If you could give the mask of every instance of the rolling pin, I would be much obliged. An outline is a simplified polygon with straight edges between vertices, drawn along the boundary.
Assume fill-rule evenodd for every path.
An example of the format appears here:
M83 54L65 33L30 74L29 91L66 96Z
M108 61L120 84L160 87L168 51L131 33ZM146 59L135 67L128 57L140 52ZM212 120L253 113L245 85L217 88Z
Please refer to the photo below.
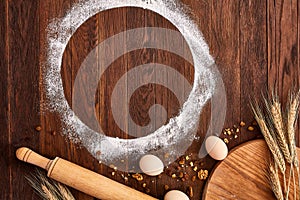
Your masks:
M157 200L157 199L119 183L112 180L101 175L84 168L80 166L65 160L57 157L53 160L44 157L25 147L17 149L16 154L17 158L22 161L33 164L48 171L47 176L55 180L73 188L83 192L94 197L105 200Z

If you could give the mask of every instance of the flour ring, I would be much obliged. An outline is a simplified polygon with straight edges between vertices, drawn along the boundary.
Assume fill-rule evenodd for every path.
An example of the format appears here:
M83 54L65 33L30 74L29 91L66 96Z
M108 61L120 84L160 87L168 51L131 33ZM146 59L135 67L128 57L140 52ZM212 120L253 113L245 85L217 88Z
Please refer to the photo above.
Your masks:
M74 5L62 19L55 19L48 27L48 61L44 71L44 81L46 89L47 107L53 110L60 113L64 127L64 133L74 140L78 139L87 150L96 158L105 164L109 164L114 163L120 170L134 172L139 172L138 165L138 161L140 157L148 153L154 154L161 158L166 166L173 161L184 152L193 141L199 120L201 110L207 102L213 95L219 80L218 74L214 64L214 60L209 53L209 49L201 33L193 22L184 12L179 6L167 0L157 1L149 3L139 0L88 0ZM168 124L158 129L151 134L140 138L127 140L123 139L109 137L98 133L89 128L78 118L70 107L64 95L62 80L60 74L63 54L70 39L75 32L83 23L96 14L102 11L120 7L129 7L146 8L160 15L168 20L178 29L185 39L190 48L193 57L195 72L194 84L191 92L187 100L184 104L179 115L170 119ZM127 166L123 162L125 159ZM168 157L164 156L168 153Z

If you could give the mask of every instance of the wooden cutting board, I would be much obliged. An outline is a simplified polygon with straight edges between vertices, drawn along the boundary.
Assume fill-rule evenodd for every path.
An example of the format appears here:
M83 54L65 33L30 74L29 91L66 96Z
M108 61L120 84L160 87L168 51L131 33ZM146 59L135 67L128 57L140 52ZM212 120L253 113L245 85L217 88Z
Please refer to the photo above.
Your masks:
M270 155L266 144L264 140L255 140L244 144L232 150L226 159L219 163L213 171L207 182L203 195L203 200L219 200L226 199L251 200L271 200L275 198L267 180L264 172L267 168L267 162L269 161ZM292 199L293 188L291 183L291 188L290 199ZM300 155L300 151L297 147L298 155ZM287 175L290 169L287 169Z

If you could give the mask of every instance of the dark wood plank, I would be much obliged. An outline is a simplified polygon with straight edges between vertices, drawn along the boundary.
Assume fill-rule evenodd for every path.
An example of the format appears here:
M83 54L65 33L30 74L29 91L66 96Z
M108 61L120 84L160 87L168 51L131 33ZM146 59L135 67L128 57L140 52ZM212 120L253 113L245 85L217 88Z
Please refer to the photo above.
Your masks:
M116 58L101 76L101 79L98 85L97 98L98 106L96 111L98 115L98 121L105 135L113 137L128 138L126 131L127 123L126 119L123 120L123 124L125 127L125 131L121 130L117 125L112 113L112 107L114 106L111 101L112 97L112 93L115 86L118 80L126 73L127 69L127 58L123 56L119 57L121 58ZM99 44L109 38L126 30L126 19L127 9L121 8L119 9L114 9L102 12L98 14L98 35L97 35ZM114 168L113 170L108 166L102 164L99 172L110 178L123 184L128 184L128 181L123 178L128 176L126 172L119 171L113 175ZM98 57L98 71L102 70L104 66L105 58ZM117 41L112 40L111 55L114 56L116 51L115 48L119 48L118 47ZM120 102L119 110L120 114L124 113L128 108L129 110L128 105L124 105L124 103ZM125 82L123 86L123 94L126 95L127 91L127 82ZM120 116L116 116L120 121L121 115Z
M276 52L275 47L276 49L276 28L275 23L276 25L276 20L275 5L276 7L275 1L267 1L267 19L268 23L267 24L268 52L268 83L269 87L274 87L276 83L273 82L278 81L278 76L279 76L277 68Z
M184 0L183 3L187 5L191 12L189 15L196 23L203 34L205 40L209 47L211 56L214 56L214 48L213 46L214 42L212 39L214 34L211 34L213 27L213 22L212 15L213 12L212 7L213 1L201 0L197 1L189 0ZM208 132L208 128L213 124L211 117L211 111L212 109L211 104L210 100L207 105L203 109L201 113L198 129L196 137L199 139L196 139L186 153L187 155L191 155L193 161L201 162L201 169L206 169L210 171L212 169L216 162L208 156L204 158L199 160L198 155L200 148L204 141L205 137ZM192 187L194 192L194 197L190 199L199 199L202 195L203 189L207 181L200 180L197 178L195 182L191 181L191 177L198 174L191 172L188 173L192 175L191 176L188 181L182 183L181 187L179 189L185 192L187 191L187 187L190 186ZM184 73L186 77L190 76L190 78L194 78L194 66L190 66L185 63L185 68ZM189 56L190 52L185 52L185 56Z
M12 153L10 143L11 143L10 138L11 138L9 133L10 129L10 115L9 99L8 94L10 89L9 87L10 81L9 76L8 57L9 53L8 44L8 39L7 22L8 18L7 5L7 1L0 1L0 18L2 19L0 22L0 54L2 58L0 64L0 93L1 97L0 104L0 130L1 134L0 139L0 151L2 155L0 159L1 164L0 165L0 170L2 174L0 185L1 190L0 199L11 199L11 184L10 180L11 170L11 155Z
M66 52L70 51L72 53L67 56L66 60L71 60L71 66L67 66L67 68L71 67L71 71L66 70L64 73L66 76L67 77L71 75L71 80L66 80L69 82L66 86L65 91L70 94L72 94L74 81L76 77L77 68L78 70L81 64L84 60L90 51L97 45L98 41L98 20L97 16L93 16L81 26L73 36L70 42L69 49L66 49ZM70 148L71 146L71 159L73 162L92 170L97 171L99 164L97 160L92 157L88 151L84 148L79 148L71 143ZM80 199L89 200L94 198L82 193L77 191L73 191L73 194L76 199ZM92 110L87 110L86 114L84 118L88 120L90 119L90 115L94 114L94 109L95 105L93 105ZM86 72L87 78L90 73L96 73L93 71L88 71ZM95 64L94 70L98 69L97 68L97 61ZM71 3L77 3L77 1L71 1ZM72 106L72 101L68 103ZM84 90L90 88L83 88ZM66 75L66 73L71 73L69 74Z
M32 199L36 196L25 180L24 175L28 174L32 170L32 166L22 163L15 158L14 153L18 147L27 146L35 150L39 148L38 142L39 138L39 134L33 128L40 123L39 112L40 93L39 95L39 2L8 0L9 26L8 30L9 38L9 74L11 91L9 95L10 107L9 111L11 116L9 119L11 124L9 133L11 139L10 143L11 147L9 153L11 165L11 177L10 199Z
M240 98L241 86L240 53L239 12L239 3L232 1L223 1L221 2L214 2L211 9L212 13L212 23L210 44L212 53L216 60L216 63L220 72L221 73L226 90L227 102L226 118L224 128L232 128L234 124L238 124L240 120L240 108L241 102ZM241 142L241 136L235 139L233 135L227 136L222 134L221 137L227 138L229 142L228 146L231 148L235 146Z
M283 97L283 101L286 101L288 94L289 88L298 86L298 70L297 53L298 49L297 42L297 1L276 1L275 6L275 12L276 16L275 21L275 56L276 54L275 61L278 72L278 79L279 95Z
M239 37L239 3L228 1L217 2L209 1L196 1L199 3L193 2L191 6L193 11L196 11L197 17L199 17L197 21L210 49L211 54L215 59L217 67L221 74L224 82L227 94L227 113L226 120L224 123L224 128L231 127L235 124L237 124L240 119L240 80ZM200 142L204 142L204 137L208 130L208 126L213 124L212 120L219 120L217 119L211 119L211 109L215 109L209 103L201 114L201 121L199 127L199 135L201 138ZM191 185L194 189L194 199L198 199L201 195L206 182L197 180L196 182L189 182L185 185ZM216 162L208 156L201 160L202 164L202 169L208 169L210 173ZM240 137L234 140L232 137L228 137L229 141L229 149L240 143ZM202 143L194 144L193 144L198 150ZM239 105L237 106L230 106L232 105Z
M189 48L188 50L183 47L187 46L185 39L183 37L178 41L174 41L173 37L169 36L163 41L161 41L158 35L157 42L162 42L168 47L176 48L176 52L180 53L185 56L183 57L167 51L157 51L155 59L158 63L163 64L176 70L180 75L170 74L168 69L162 69L155 73L156 80L161 79L165 80L173 87L179 89L179 92L176 94L171 91L167 86L163 87L159 87L158 85L155 85L155 103L162 105L166 109L167 115L167 122L169 122L169 119L178 115L180 110L183 106L179 100L186 100L190 92L190 88L184 85L184 81L180 81L179 76L182 76L192 87L194 79L194 70L193 63L188 63L185 57L191 57ZM196 189L195 185L200 183L198 182L193 183L189 180L183 181L171 178L169 173L163 173L160 178L155 179L156 186L155 188L157 198L163 199L164 194L167 192L164 187L166 184L169 188L169 190L177 189L185 192L189 184L195 188L194 193L196 200L200 193L200 190ZM155 16L152 26L161 27L171 30L175 30L178 31L173 24L159 16ZM178 174L179 170L176 169L178 162L176 161L168 166L168 170ZM186 154L194 153L195 155L198 153L196 145L192 145L187 151ZM163 112L156 112L156 116L157 122L162 122L163 118ZM164 71L169 76L162 76ZM161 125L156 124L156 130ZM180 44L180 46L176 45Z
M269 88L276 88L281 99L284 105L285 105L290 90L296 89L299 85L299 78L298 55L299 57L298 51L299 45L298 45L297 14L297 1L269 1L268 4L268 49L268 80ZM296 139L298 142L299 136L299 132L297 128Z
M127 109L129 109L128 106L121 102L120 103L119 110L120 116L115 116L119 119L114 119L112 112L112 107L114 106L111 101L112 97L112 93L117 82L127 71L127 58L123 56L119 58L116 58L110 66L106 70L101 78L101 82L98 88L99 92L104 95L104 99L100 99L101 104L100 105L99 120L105 122L103 130L106 134L112 137L128 138L127 133L119 128L115 120L123 121L117 117L122 117ZM103 12L103 14L99 15L99 32L98 32L101 42L109 38L126 30L127 23L126 18L127 13L127 9L123 8L115 9L108 11ZM116 51L115 48L119 48L118 47L117 41L112 40L111 55L114 56ZM123 88L124 95L127 96L127 83L124 83ZM126 127L127 121L126 118L123 122L123 126ZM101 58L99 58L99 62L101 62Z
M130 113L135 124L142 127L152 123L156 126L155 122L151 121L149 114L149 108L155 104L155 98L157 94L155 84L146 84L137 89L134 94L131 98L129 109L130 109ZM154 26L152 24L156 22L154 14L140 9L137 13L132 9L127 12L127 20L128 28L140 28L150 26ZM155 50L142 49L134 52L130 53L127 59L128 65L128 71L131 70L140 65L157 62ZM144 192L149 189L151 196L157 196L155 178L144 175L143 183L147 183L147 188L143 188L141 183L135 180L130 181L131 186L140 190ZM156 76L155 71L146 69L142 69L138 71L142 76L137 77L133 80L128 79L127 85L136 84L143 80L147 80L152 78ZM146 134L142 133L142 129L139 127L132 126L134 127L128 127L128 133L133 135L138 138ZM142 19L137 22L133 23L132 24L132 20L137 18ZM143 42L147 43L147 35L146 33Z
M68 140L62 133L60 117L58 113L52 113L46 110L45 110L41 118L43 130L42 130L40 139L41 153L50 157L58 156L64 158L80 165L88 168L93 169L93 159L91 155L83 148L79 148L78 144L75 144ZM47 28L49 24L53 19L58 18L64 17L73 2L67 1L43 1L40 6L40 7L43 12L41 12L41 24L40 22L41 29L40 33L41 37L40 44L43 49L42 56L40 60L41 64L45 64L46 60L47 40ZM62 75L63 85L66 98L71 106L72 104L71 98L72 94L72 70L73 58L74 56L74 61L78 61L76 55L73 51L77 50L76 49L74 44L71 39L64 53L61 73ZM75 190L70 190L76 199L94 199L87 195ZM43 90L46 89L41 86L42 93L45 94ZM81 33L78 34L81 38ZM84 27L83 31L87 29Z
M266 18L267 2L263 1L254 1L250 0L248 1L240 1L240 20L239 24L240 28L240 52L241 84L241 99L240 103L241 115L241 120L245 121L249 126L253 121L253 116L249 102L249 97L251 96L259 98L261 94L261 90L267 87L268 74L267 73L268 68L267 67L267 23ZM241 142L256 138L259 134L257 129L253 132L247 131L247 127L242 129L241 136Z
M45 108L41 114L41 124L42 130L40 134L40 139L39 143L40 147L40 153L51 158L58 156L70 159L69 142L68 144L63 136L62 136L60 128L61 128L61 122L58 120L60 119L57 113L51 113ZM53 19L63 17L68 9L70 8L70 1L61 1L41 1L40 6L40 37L41 55L40 60L41 66L41 71L40 78L43 79L45 69L47 68L47 64L46 59L48 46L47 42L47 33L48 26ZM45 97L45 89L43 81L40 86L41 94L42 94L41 105L46 104L47 99Z
M210 49L210 53L212 54L212 48L211 44L212 44L211 40L212 36L211 32L212 26L212 16L211 12L212 6L212 2L210 1L202 0L198 1L188 0L184 0L183 3L187 5L191 10L191 18L195 21L199 28L199 29L203 34L204 38ZM211 109L210 104L208 104L203 110L201 114L201 118L199 124L197 136L200 136L200 141L199 139L200 144L194 144L193 146L197 145L199 149L208 130L208 128L211 122L210 123L211 117L210 119ZM186 63L185 64L185 76L194 79L194 66L191 67L191 66ZM189 50L188 52L184 52L185 56L189 57L191 53Z
M69 144L68 144L63 136L62 136L60 128L61 122L58 120L60 119L57 113L50 113L45 107L41 116L41 122L42 130L40 136L40 153L50 157L60 156L66 158L70 158ZM47 68L47 64L46 60L48 44L47 37L48 31L47 33L48 26L53 19L63 17L68 9L70 8L70 1L61 1L42 1L40 4L40 37L41 55L40 60L41 66L41 72L43 68ZM46 104L45 91L44 85L42 82L40 87L42 96L41 105ZM42 72L40 75L42 80L44 75ZM66 53L70 53L68 50Z
M50 157L58 156L74 162L81 165L87 164L84 162L85 158L92 159L89 153L83 158L83 162L78 162L78 159L82 156L78 156L77 154L78 145L72 143L62 134L60 117L58 113L52 113L45 109L41 116L41 122L43 129L41 133L40 142L41 153ZM71 2L69 1L42 1L40 5L41 12L40 15L41 20L40 25L40 34L41 58L40 60L41 64L46 64L47 42L47 28L49 24L53 19L58 18L64 17L66 13L71 6ZM72 94L70 89L72 80L72 48L67 47L64 53L62 68L61 75L62 73L63 84L65 95L69 103ZM71 190L76 199L90 199L92 198L77 191ZM41 87L41 93L45 95L43 84ZM69 47L73 44L69 43ZM80 152L82 150L78 150ZM80 196L83 195L84 197Z

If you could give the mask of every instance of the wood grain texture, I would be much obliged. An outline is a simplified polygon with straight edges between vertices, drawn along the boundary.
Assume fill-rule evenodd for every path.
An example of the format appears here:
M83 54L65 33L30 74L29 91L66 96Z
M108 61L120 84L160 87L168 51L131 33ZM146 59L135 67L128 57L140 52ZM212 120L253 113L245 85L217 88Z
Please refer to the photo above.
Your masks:
M44 109L40 116L41 120L41 125L42 129L40 133L39 141L40 153L46 156L52 156L56 155L70 160L73 158L72 153L76 147L70 143L65 143L65 138L59 133L60 127L59 117L57 113L51 113ZM68 9L69 9L72 3L68 0L66 1L62 0L60 1L41 1L39 9L40 22L39 27L40 25L40 43L39 43L41 47L40 52L40 70L42 71L46 64L47 48L47 29L50 22L55 18L63 17ZM41 105L42 107L45 102L45 90L44 86L42 82L40 82L40 92L42 94ZM43 72L40 75L40 81L42 81L43 77ZM65 53L71 55L71 52L67 50ZM62 74L66 71L62 66ZM68 62L71 63L71 57L70 55ZM67 148L59 148L59 146L64 146ZM71 73L71 70L67 71ZM65 96L68 98L68 95Z
M7 27L8 17L7 2L3 1L0 4L0 18L2 19L0 22L0 55L2 58L0 64L0 85L3 87L0 87L0 94L1 98L0 103L0 119L1 123L0 130L1 135L0 138L0 152L3 154L0 158L0 170L2 173L2 180L0 183L0 188L2 188L2 191L0 195L0 199L9 199L11 194L11 177L10 179L11 171L11 156L9 156L11 152L11 147L10 143L11 143L9 132L10 132L10 123L9 104L8 106L9 98L9 88L4 86L9 86L9 72L8 57L9 53L8 44L8 34Z
M35 150L39 148L38 142L39 136L37 132L31 129L40 123L39 114L40 97L39 88L39 10L39 3L31 1L23 1L11 0L6 3L8 3L8 32L9 36L8 43L9 47L8 60L9 63L8 68L9 72L8 76L9 80L10 88L8 95L9 101L9 107L10 117L9 121L10 125L10 131L8 132L10 139L10 152L8 153L11 166L10 178L11 183L10 194L10 199L30 199L36 196L29 187L28 189L24 176L20 176L20 174L28 172L31 168L29 166L18 163L13 154L17 147L27 145ZM16 192L20 187L25 193Z
M223 77L224 84L226 85L227 101L227 105L241 105L240 91L242 86L241 79L240 57L241 51L240 39L239 8L240 4L235 1L223 1L221 2L213 2L211 8L212 14L212 22L211 39L210 39L212 51L213 56L216 58L216 63ZM239 123L240 119L240 107L230 106L230 112L227 112L226 118L224 126L227 127L231 127L233 123ZM228 147L233 147L240 143L240 141L242 136L235 140L230 143Z
M298 14L297 3L298 1L276 1L268 3L267 11L268 29L268 72L269 76L268 82L269 88L275 87L279 88L278 92L279 92L281 99L285 102L288 96L288 88L297 88L299 85L299 62L297 58L299 57L298 28L298 19L297 12ZM299 139L299 132L297 128L296 138L298 142Z
M264 140L254 140L240 146L233 150L224 161L217 165L209 179L203 194L203 200L235 199L244 200L251 199L256 200L267 199L269 200L276 199L268 183L265 172L267 169L267 160L270 159L270 154L267 146ZM293 199L292 195L294 187L292 183L291 185L289 199ZM288 177L289 169L287 169L286 177ZM299 156L300 149L298 147L297 151Z
M16 161L14 153L17 147L27 146L51 158L58 156L76 163L143 192L147 192L158 198L162 198L166 192L163 185L167 185L172 189L186 191L188 186L193 186L195 200L200 198L205 182L198 180L193 183L190 179L184 182L173 179L165 173L160 178L144 176L144 180L140 182L130 177L127 182L122 176L128 176L127 173L119 172L112 176L113 169L101 164L90 155L87 150L69 141L63 136L58 113L42 112L40 107L44 101L45 88L42 83L42 68L46 61L47 26L53 18L63 17L71 6L80 0L52 0L34 1L6 0L0 2L0 54L2 58L0 64L0 94L2 98L0 102L0 142L1 160L0 169L5 175L0 179L1 199L38 199L23 177L33 171L32 167ZM254 120L248 104L249 95L260 95L261 88L271 88L275 85L279 88L280 98L285 99L290 87L299 85L300 76L299 65L299 45L300 19L299 12L300 4L297 0L285 1L256 1L252 0L238 1L181 0L189 9L188 13L195 21L204 35L224 80L228 101L226 121L223 128L231 127L243 120L249 125ZM149 26L176 29L172 24L162 17L148 10L133 8L119 8L99 13L83 24L73 36L64 53L61 73L66 98L72 105L72 90L75 78L81 63L89 51L106 39L125 30ZM192 84L194 77L194 70L192 64L169 52L153 49L142 49L127 53L114 61L107 69L101 78L98 86L95 109L97 113L99 124L107 135L126 139L135 137L128 135L128 119L122 120L127 131L122 131L115 122L110 106L112 92L118 80L130 70L142 64L158 63L170 66L182 74ZM146 84L136 90L130 98L130 105L122 105L120 112L125 113L128 109L136 124L147 125L150 121L148 110L155 104L160 104L166 109L168 119L178 114L180 106L176 97L168 88L154 84ZM200 140L195 140L187 152L196 160L196 156L211 121L211 105L207 104L202 113L197 134ZM228 146L232 148L244 142L261 136L257 128L252 132L247 131L247 126L242 129L237 139L230 139ZM208 156L198 162L204 163L200 168L212 170L216 162ZM160 73L144 70L135 81L141 79L158 78ZM89 200L94 198L77 191L71 190L76 199ZM101 69L102 60L100 57L95 64L95 72ZM140 129L129 129L133 135L140 135ZM123 85L124 94L127 95L127 86L132 80ZM34 128L40 124L42 129L39 133ZM93 107L86 114L88 120L91 115ZM179 164L175 162L169 168L174 168ZM161 113L156 113L158 118L162 118ZM167 40L167 44L173 44L172 40ZM147 184L146 188L142 187L143 182ZM147 34L143 42L147 43ZM111 48L119 47L115 43ZM185 56L191 53L187 50Z
M249 97L254 96L258 98L261 96L261 92L267 89L268 74L267 65L267 30L266 11L267 1L249 1L241 1L239 8L240 18L239 22L240 30L240 48L241 88L240 92L241 104L240 108L241 110L241 120L248 123L254 120L249 103ZM256 138L258 134L249 133L242 129L241 140L243 141ZM259 132L256 128L255 133Z

